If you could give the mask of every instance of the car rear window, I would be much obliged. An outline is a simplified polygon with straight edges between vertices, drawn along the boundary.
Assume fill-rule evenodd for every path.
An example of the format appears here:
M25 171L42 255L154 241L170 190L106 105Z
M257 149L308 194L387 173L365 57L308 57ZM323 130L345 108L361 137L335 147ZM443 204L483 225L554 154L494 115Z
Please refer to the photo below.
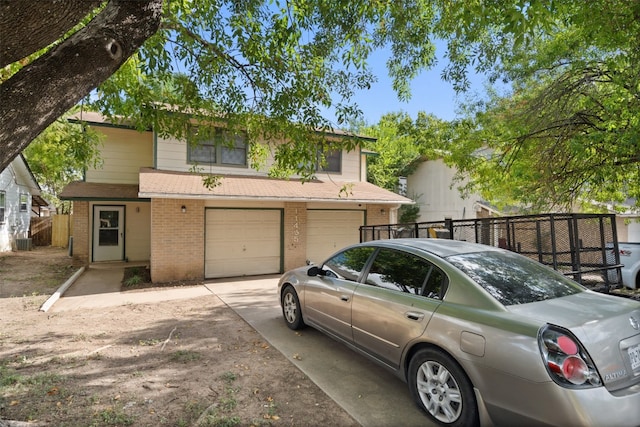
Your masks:
M516 254L507 252L481 252L450 256L446 259L480 285L490 294L504 305L512 305L523 304L566 296L581 292L583 288L572 280L548 268L537 262Z

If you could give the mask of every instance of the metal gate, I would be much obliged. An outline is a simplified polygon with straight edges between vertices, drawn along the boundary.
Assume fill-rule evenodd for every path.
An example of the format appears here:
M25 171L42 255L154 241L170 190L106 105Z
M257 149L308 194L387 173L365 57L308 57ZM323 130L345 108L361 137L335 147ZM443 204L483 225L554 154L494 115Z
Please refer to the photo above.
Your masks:
M427 237L425 238L449 238L500 247L519 253L557 270L579 282L607 292L612 285L621 285L620 261L619 257L615 216L610 214L543 214L536 215L436 221L407 224L395 224L364 226L360 227L360 242L383 239Z

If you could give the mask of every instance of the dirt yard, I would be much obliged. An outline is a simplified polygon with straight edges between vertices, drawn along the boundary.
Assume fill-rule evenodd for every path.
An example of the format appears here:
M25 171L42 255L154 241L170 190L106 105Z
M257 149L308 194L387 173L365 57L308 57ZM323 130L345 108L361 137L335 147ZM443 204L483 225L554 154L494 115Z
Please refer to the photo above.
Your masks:
M0 426L17 425L7 420L34 422L23 425L68 426L357 426L356 422L291 363L214 295L192 299L147 305L129 305L93 310L39 313L38 308L77 268L62 249L38 248L34 251L0 254Z

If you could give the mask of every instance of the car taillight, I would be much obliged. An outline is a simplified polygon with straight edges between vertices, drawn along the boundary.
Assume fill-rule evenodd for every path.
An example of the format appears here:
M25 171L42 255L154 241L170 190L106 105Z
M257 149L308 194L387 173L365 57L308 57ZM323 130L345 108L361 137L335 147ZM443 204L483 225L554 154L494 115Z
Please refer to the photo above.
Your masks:
M585 388L598 387L602 385L601 379L593 362L582 345L574 335L566 329L551 325L547 325L539 330L538 339L540 349L545 366L551 377L556 383L562 386L572 388Z

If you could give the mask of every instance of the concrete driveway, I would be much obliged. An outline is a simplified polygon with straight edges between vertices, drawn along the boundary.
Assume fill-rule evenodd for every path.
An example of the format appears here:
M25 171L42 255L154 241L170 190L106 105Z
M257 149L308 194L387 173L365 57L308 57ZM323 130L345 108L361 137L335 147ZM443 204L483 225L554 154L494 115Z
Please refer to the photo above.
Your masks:
M277 293L278 276L265 276L249 278L208 280L203 286L148 290L141 292L120 292L120 283L124 268L123 264L107 265L93 265L77 277L74 282L64 284L59 292L63 297L49 302L53 312L84 308L95 308L126 304L151 304L159 301L176 300L214 294L240 316L350 414L364 427L372 427L396 425L429 427L434 426L413 402L406 385L387 371L341 344L310 328L299 331L291 331L283 321Z
M311 328L295 331L290 330L283 321L277 293L278 276L231 280L227 279L206 281L205 286L221 299L303 372L326 393L343 407L364 427L388 426L393 425L430 427L434 426L413 402L406 384L401 381L384 369L339 343Z

